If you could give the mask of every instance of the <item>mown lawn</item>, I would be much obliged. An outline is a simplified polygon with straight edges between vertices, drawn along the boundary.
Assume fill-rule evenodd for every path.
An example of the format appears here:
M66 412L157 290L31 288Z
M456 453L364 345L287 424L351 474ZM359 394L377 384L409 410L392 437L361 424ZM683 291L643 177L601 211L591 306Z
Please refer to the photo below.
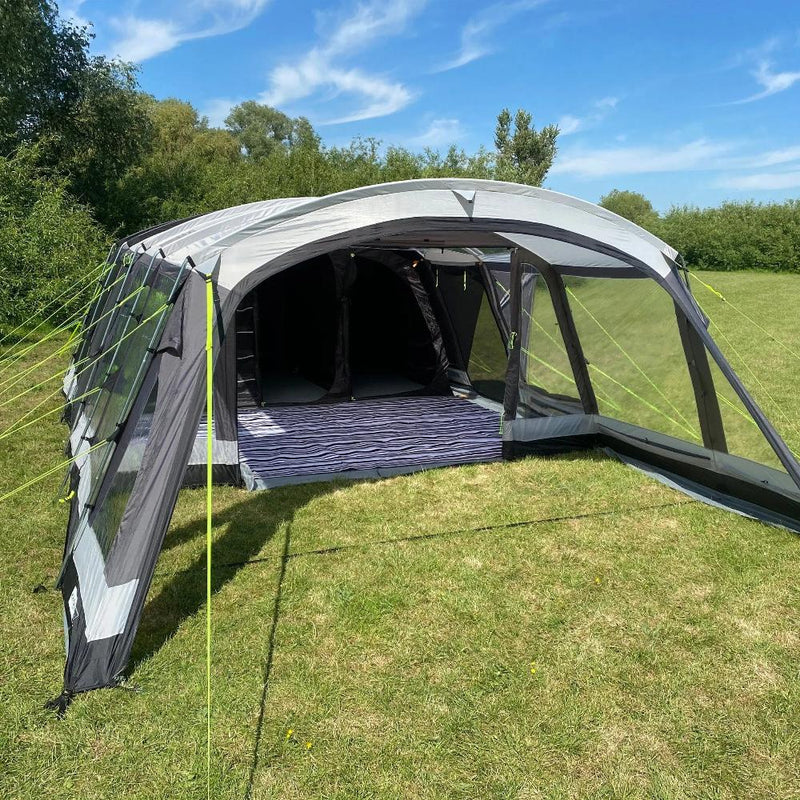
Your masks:
M377 482L315 484L251 494L230 488L215 490L213 796L224 798L776 798L800 797L800 543L796 535L702 505L601 456L577 455L434 471ZM54 501L60 474L3 503L0 529L0 798L205 797L205 599L203 494L182 491L145 611L126 689L97 691L78 698L62 721L41 706L60 691L63 648L59 594L51 588L61 562L66 507ZM800 422L800 362L773 344L763 352L764 336L699 287L696 294L786 416L763 404L789 440ZM800 354L800 276L713 274L703 277ZM54 417L0 442L0 494L56 464L66 433ZM54 383L0 407L0 431L57 387ZM24 379L23 388L56 370L51 362ZM9 375L0 373L0 404L18 392L2 385Z

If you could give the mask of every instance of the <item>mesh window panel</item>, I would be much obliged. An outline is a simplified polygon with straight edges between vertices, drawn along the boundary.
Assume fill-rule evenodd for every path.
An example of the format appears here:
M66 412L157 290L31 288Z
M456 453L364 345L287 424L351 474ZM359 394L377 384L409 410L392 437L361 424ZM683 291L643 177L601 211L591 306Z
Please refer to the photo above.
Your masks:
M744 406L727 379L713 360L712 356L708 354L709 363L722 418L728 452L733 455L740 456L784 472L786 471L769 443L750 414ZM750 392L752 381L747 380L748 374L737 373ZM770 420L780 433L780 418ZM768 405L762 405L762 409L770 417L770 409ZM717 342L727 357L723 343ZM758 402L757 392L751 392Z
M149 396L146 406L136 423L135 429L113 478L104 502L93 511L90 521L104 556L107 556L121 521L137 476L149 438L157 397L157 384Z
M85 399L73 431L73 445L79 437L93 444L114 437L125 422L153 357L153 350L169 310L168 303L183 273L183 269L165 265L162 269L142 269L135 274L142 290L125 300L116 311L106 334L107 347L88 371L87 385L100 389ZM81 481L91 481L82 486L78 496L91 505L104 478L115 446L110 443L93 451L87 456L88 468L81 470ZM116 532L116 526L106 528L102 517L93 526L102 548L108 548ZM79 516L82 524L87 512L84 508ZM126 450L123 463L129 458Z
M76 373L76 395L83 395L87 389L96 385L97 363L101 356L115 342L115 332L118 328L121 319L130 308L135 298L128 299L133 292L140 287L142 279L141 274L135 266L129 268L128 259L124 259L114 284L110 285L105 293L104 301L85 336L85 342L75 363Z
M503 402L507 364L507 353L501 332L485 291L481 298L468 365L468 374L474 388L479 394L499 402Z
M145 364L150 361L149 351L154 344L153 340L161 321L174 284L174 277L167 274L159 273L151 277L151 284L142 292L138 302L120 329L117 341L125 337L121 345L113 350L107 365L107 377L103 382L103 391L97 395L97 408L101 415L95 424L95 436L101 439L113 434L116 427L124 418L125 412L143 378Z
M709 332L745 386L796 457L800 456L800 414L798 410L798 376L800 372L800 316L796 312L796 299L800 294L800 275L763 273L759 274L699 272L697 277L714 287L714 291L692 278L689 285L697 301L710 320ZM779 469L777 457L709 355L716 390L718 394L729 452Z
M586 359L601 414L698 444L703 444L693 389L680 336L673 302L669 295L653 281L642 279L577 278L565 276L568 300Z
M521 359L520 380L553 396L567 397L577 401L579 395L561 332L548 288L542 277L527 265L523 265L523 288L521 310ZM520 416L525 416L525 408L521 405L518 411ZM530 284L530 288L526 293L525 286L526 279Z

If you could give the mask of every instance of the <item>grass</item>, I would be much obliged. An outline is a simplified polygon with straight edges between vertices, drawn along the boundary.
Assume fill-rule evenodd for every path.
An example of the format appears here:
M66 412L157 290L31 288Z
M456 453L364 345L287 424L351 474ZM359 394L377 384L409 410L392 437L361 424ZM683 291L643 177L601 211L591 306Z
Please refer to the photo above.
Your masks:
M214 541L213 797L226 798L788 798L800 796L800 542L796 535L702 505L604 457L578 455L440 470L377 482L312 484L253 494L229 488L216 489ZM41 706L60 691L63 656L60 598L51 588L60 564L67 507L53 502L59 475L5 502L0 527L0 796L14 798L205 797L204 525L202 492L182 491L148 599L125 690L102 690L78 698L63 721ZM721 274L706 279L800 353L800 276ZM720 323L743 357L753 359L762 381L792 422L800 419L799 364L784 353L765 357L732 311L719 308ZM0 493L54 464L65 433L53 416L0 446ZM39 390L0 410L1 430L47 393Z

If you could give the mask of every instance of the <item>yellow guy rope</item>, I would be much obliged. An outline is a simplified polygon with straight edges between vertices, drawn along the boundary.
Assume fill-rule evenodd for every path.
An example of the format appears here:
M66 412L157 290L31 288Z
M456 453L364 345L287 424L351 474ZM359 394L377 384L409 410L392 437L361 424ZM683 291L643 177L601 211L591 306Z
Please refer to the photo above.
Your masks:
M722 293L701 279L695 273L686 271L691 277L742 317L797 359L800 360L800 355L787 345L772 334L755 320L729 301Z
M5 334L0 340L0 346L10 337L15 333L23 328L50 306L72 291L83 283L87 284L91 283L104 268L109 265L104 263L84 277L78 280L42 306L30 317ZM47 317L39 322L32 330L27 332L26 335L33 333L61 310L60 305Z
M670 407L677 415L684 424L683 429L687 430L691 428L691 424L677 407L666 396L657 385L646 373L643 369L582 302L570 288L567 288L567 292L570 296L601 330L613 344L644 378L647 382ZM694 433L695 438L699 438L698 434ZM674 424L677 421L672 420Z
M56 466L44 472L32 479L10 491L0 496L0 503L13 496L21 492L52 474L59 472L72 464L77 460L87 455L97 449L109 443L109 440L105 439L86 449L71 458L60 463Z
M62 354L69 349L73 341L72 338L63 345L35 364L18 373L12 375L0 382L0 394L21 382L23 378L57 356ZM145 287L140 286L129 295L84 329L87 331L110 315L140 292L144 291Z
M118 346L126 339L143 326L159 315L167 308L168 304L166 302L152 314L140 322L140 323L118 339L109 349L102 352L96 357L87 363L85 358L74 365L77 366L82 365L80 370L75 372L75 376L81 374L87 369L95 364L108 354L110 350ZM52 380L63 376L63 369L59 371L8 399L0 403L1 408L29 393L45 385Z
M57 412L63 412L64 408L62 404L23 424L20 424L35 411L63 390L59 387L36 405L25 414L0 433L0 440L7 438ZM89 391L73 399L72 402L80 401L100 391L100 387L95 387Z
M25 355L32 350L63 332L74 324L79 328L82 320L88 309L102 293L102 290L76 311L63 323L33 343L21 349L14 350L13 348L0 359L0 374L4 374L12 366L16 363ZM28 336L48 320L48 317L27 334ZM74 330L69 340L72 341L77 333ZM115 283L122 279L120 277Z
M212 692L211 687L212 621L211 610L212 592L212 503L213 451L213 337L214 305L212 277L209 273L206 277L206 415L207 428L206 465L206 676L207 708L207 797L211 799L211 710Z

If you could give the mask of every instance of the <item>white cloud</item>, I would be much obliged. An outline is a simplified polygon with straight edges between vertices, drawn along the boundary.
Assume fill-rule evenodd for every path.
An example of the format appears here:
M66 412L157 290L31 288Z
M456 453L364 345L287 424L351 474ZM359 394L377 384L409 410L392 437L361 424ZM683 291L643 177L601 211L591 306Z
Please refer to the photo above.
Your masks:
M701 171L735 173L726 175L718 180L716 185L731 188L744 189L793 188L800 172L800 145L754 152L743 152L747 147L747 143L732 141L713 141L703 138L677 145L654 145L595 148L573 148L559 152L550 174L564 174L586 179L602 178L610 176L670 172ZM786 164L789 170L782 173L767 173L751 174L753 170Z
M407 140L410 147L439 147L453 144L463 137L464 131L460 120L452 118L433 119L425 131Z
M550 174L569 174L584 178L596 178L616 175L708 169L711 160L720 158L731 150L732 145L724 142L714 143L703 138L678 146L638 146L588 149L575 149L558 154Z
M716 184L721 187L739 190L759 191L789 189L800 188L800 170L775 173L760 173L745 175L724 177Z
M501 2L488 7L478 14L467 21L461 32L461 41L459 53L451 59L437 68L438 72L459 68L491 53L494 49L490 39L491 34L498 28L520 14L542 5L549 0L515 0L511 2Z
M59 15L65 20L78 27L89 27L92 23L81 15L81 8L87 0L71 0L73 1L63 4L59 11Z
M199 111L200 116L208 119L210 127L223 127L226 119L233 107L243 101L239 99L217 98L207 101Z
M567 136L595 125L602 121L609 113L615 109L620 99L611 95L594 102L592 106L592 110L585 115L581 117L569 114L562 116L557 122L561 136Z
M728 166L744 168L760 168L789 163L795 161L800 161L800 146L792 146L786 148L771 150L754 155L731 159Z
M565 136L576 132L582 129L584 121L583 119L572 115L563 115L558 121L559 130L561 135Z
M743 104L755 101L789 89L800 80L800 71L773 72L770 61L762 61L752 74L764 90L750 96L733 102L730 104Z
M141 62L175 48L184 42L232 33L250 25L268 4L269 0L191 0L175 7L171 16L157 18L146 18L130 15L110 19L111 24L119 36L107 49L108 55L127 61Z
M273 69L269 77L269 88L260 95L259 100L270 105L279 106L311 97L321 89L328 89L333 95L348 94L359 96L362 102L359 108L336 118L327 120L321 124L343 123L384 116L399 111L413 100L412 92L401 83L379 75L369 74L358 68L342 66L340 62L360 49L368 48L381 38L401 33L408 22L424 5L424 0L396 0L392 5L373 0L366 4L360 5L354 14L331 28L329 14L322 18L330 30L322 34L322 41L294 63L283 63Z

